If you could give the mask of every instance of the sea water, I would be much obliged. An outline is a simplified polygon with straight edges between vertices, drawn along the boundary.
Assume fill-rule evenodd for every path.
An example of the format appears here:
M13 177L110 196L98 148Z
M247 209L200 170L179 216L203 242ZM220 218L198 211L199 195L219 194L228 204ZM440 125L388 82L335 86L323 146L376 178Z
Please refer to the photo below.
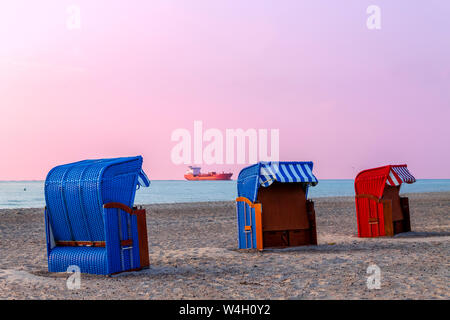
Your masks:
M190 181L168 180L153 180L149 188L141 188L137 190L135 204L171 203L215 201L233 201L237 195L237 188L235 180L229 181ZM45 206L44 191L44 181L0 181L0 209L7 208L40 208ZM309 198L313 198L341 196L354 196L354 180L331 180L321 179L316 187L310 188L309 194ZM422 179L411 185L403 184L401 189L401 193L413 193L450 191L450 179Z

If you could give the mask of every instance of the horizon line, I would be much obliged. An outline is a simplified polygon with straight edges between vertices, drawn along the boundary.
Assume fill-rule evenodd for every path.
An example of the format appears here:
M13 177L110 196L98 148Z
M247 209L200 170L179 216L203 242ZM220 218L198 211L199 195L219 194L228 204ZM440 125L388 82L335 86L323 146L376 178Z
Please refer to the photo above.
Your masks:
M237 181L236 179L224 180L207 180L191 181L184 179L150 179L150 181L177 181L194 182L215 181L219 182L228 181ZM0 178L0 182L45 182L45 178L44 180L36 179L13 180L1 180ZM354 181L356 179L352 178L320 178L319 181L324 180L350 180ZM416 181L423 180L450 180L450 178L419 178L421 179L416 179Z

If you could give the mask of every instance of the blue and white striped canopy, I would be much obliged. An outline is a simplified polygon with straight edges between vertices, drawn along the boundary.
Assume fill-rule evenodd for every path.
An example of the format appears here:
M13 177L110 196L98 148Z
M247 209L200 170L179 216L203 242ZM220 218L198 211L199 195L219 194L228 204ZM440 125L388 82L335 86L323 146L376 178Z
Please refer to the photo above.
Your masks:
M294 182L298 182L309 183L312 185L316 185L318 182L317 178L313 175L312 170L313 162L261 162L259 181L261 186L266 187L270 186L274 181L284 182L285 183Z
M238 196L242 196L247 198L252 201L256 201L259 186L268 187L275 181L287 183L299 182L314 186L319 182L312 172L313 166L313 162L258 162L260 163L242 169L238 178Z

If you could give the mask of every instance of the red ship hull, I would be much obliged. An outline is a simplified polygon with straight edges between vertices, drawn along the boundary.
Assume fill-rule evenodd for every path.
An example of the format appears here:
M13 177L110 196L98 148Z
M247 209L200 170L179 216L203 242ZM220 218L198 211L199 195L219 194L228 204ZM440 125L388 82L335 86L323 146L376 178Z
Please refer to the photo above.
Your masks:
M210 180L231 180L232 173L218 173L220 174L214 173L209 173L207 174L198 174L200 175L186 174L184 175L185 179L191 181Z

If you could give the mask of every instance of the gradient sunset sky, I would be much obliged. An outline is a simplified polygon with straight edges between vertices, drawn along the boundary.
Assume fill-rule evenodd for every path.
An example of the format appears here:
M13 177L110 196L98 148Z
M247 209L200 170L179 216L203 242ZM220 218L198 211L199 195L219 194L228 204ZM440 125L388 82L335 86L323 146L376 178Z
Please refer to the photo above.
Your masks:
M171 140L171 132L179 127L193 131L193 120L201 120L205 128L280 129L280 159L285 160L313 160L317 178L353 178L362 169L393 163L405 163L417 178L450 178L450 1L364 0L328 1L272 0L113 1L109 0L84 1L44 0L34 1L10 0L0 4L0 180L44 179L48 171L56 165L91 158L139 155L144 156L144 167L151 179L181 179L187 166L172 164L170 153L175 144ZM368 5L381 7L381 30L369 30L366 25ZM68 7L73 3L80 8L80 29L67 29ZM243 165L205 165L203 169L232 170L236 176Z

